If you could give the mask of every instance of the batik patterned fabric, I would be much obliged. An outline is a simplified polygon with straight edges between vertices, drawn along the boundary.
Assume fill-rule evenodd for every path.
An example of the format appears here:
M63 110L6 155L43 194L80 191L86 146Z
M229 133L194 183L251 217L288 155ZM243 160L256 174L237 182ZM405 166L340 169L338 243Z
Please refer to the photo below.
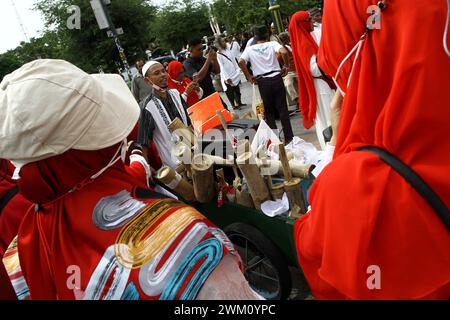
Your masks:
M173 199L161 199L148 204L134 198L125 190L117 194L101 199L93 210L93 221L97 228L110 231L121 228L114 244L107 249L92 275L85 292L84 299L195 299L203 284L225 255L229 253L234 254L240 265L240 259L233 246L224 233L193 208Z
M30 298L30 294L28 286L24 277L21 270L18 252L17 247L17 237L15 237L13 241L8 248L3 258L3 262L14 289L19 300L27 300Z

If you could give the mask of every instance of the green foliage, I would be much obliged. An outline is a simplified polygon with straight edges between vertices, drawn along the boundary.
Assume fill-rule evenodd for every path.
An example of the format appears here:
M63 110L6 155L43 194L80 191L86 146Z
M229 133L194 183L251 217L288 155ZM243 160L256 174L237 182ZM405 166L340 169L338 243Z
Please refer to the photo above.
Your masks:
M107 37L105 30L100 30L89 2L85 0L37 0L35 8L43 14L47 28L54 29L65 46L62 57L89 72L96 72L100 66L106 71L113 72L120 63L120 58L113 40ZM138 56L143 56L148 43L152 40L150 29L151 21L155 17L157 8L148 1L144 0L112 0L109 9L114 26L124 28L125 35L119 38L129 59L133 60ZM71 14L67 12L67 8L72 5L78 5L81 10L81 30L67 28L67 20Z
M150 48L154 56L167 54L170 50L179 51L192 38L212 35L208 17L209 5L222 30L234 33L250 30L253 25L271 23L268 0L173 0L158 8L149 0L112 0L109 10L115 26L123 28L125 33L120 40L130 63L138 57L145 57L145 50ZM35 0L35 7L43 16L46 28L41 37L23 43L15 49L0 55L0 79L23 64L38 58L66 59L87 72L97 72L100 67L106 72L116 72L121 65L119 54L113 40L107 37L105 30L99 30L89 0ZM296 11L308 9L322 3L322 0L278 0L283 18L286 19ZM81 30L67 28L67 21L72 13L66 10L73 4L81 8Z
M189 40L195 37L202 37L206 35L210 35L212 32L209 25L208 14L208 6L201 2L194 0L173 0L160 9L152 27L153 30L157 36L158 43L162 48L171 49L177 52L188 43Z
M217 18L220 25L224 27L229 33L233 33L245 31L249 31L254 25L263 24L268 24L272 22L271 14L268 9L269 7L269 0L215 0L213 4L213 13ZM295 1L291 0L279 0L276 2L280 5L282 18L286 19L299 10L305 10L322 4L322 0L299 0Z

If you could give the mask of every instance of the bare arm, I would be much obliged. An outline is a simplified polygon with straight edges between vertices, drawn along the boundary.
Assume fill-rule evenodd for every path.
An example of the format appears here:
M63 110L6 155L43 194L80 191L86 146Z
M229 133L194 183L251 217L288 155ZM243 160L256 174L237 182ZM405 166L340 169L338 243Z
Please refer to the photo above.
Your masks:
M247 67L247 63L244 59L240 59L239 61L239 65L244 74L248 81L252 83L252 84L256 84L256 78L250 74L250 73Z
M343 97L339 90L338 90L335 95L331 103L331 118L333 134L330 144L333 146L336 146L338 133L338 126L340 118L341 107L343 102Z
M286 48L282 47L279 52L281 54L283 61L285 70L284 70L282 75L285 76L287 74L287 70L289 66L289 54Z
M211 50L208 54L207 58L205 63L201 69L198 73L198 82L202 82L206 77L209 73L211 64L212 64L214 73L219 74L220 72L220 67L217 60L217 55L215 51Z

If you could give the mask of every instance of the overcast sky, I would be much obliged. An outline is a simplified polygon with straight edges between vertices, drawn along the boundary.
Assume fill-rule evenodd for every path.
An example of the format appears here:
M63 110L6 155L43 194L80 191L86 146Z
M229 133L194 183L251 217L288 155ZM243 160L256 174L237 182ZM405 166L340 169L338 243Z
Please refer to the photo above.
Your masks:
M42 18L38 12L32 10L35 0L4 0L0 0L0 53L3 53L8 50L16 48L21 42L26 40L18 19L12 4L12 1L14 2L16 6L25 29L26 33L29 38L39 36L40 32L44 27ZM166 2L165 0L154 0L153 3L160 5ZM112 0L116 2L121 0Z

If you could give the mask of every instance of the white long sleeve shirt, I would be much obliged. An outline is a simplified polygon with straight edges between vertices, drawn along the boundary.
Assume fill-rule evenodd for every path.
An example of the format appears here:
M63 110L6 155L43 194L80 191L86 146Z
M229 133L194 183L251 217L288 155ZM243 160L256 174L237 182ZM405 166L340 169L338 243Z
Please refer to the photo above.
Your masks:
M226 82L227 80L231 79L233 86L237 86L241 80L240 73L240 69L236 61L232 52L228 49L220 49L217 56L221 71L221 75L222 79Z

